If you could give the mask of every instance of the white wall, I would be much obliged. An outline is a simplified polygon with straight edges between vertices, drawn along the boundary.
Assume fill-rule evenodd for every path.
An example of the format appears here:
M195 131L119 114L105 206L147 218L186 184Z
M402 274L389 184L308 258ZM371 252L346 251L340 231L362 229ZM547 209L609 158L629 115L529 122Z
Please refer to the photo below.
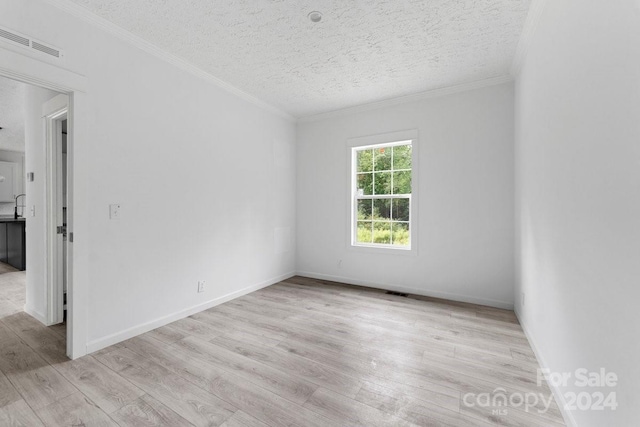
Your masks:
M24 152L3 150L0 150L0 161L11 162L16 164L18 169L16 175L17 180L16 184L16 195L24 193L24 175L23 171L24 161ZM15 203L0 203L0 215L13 215L14 211ZM19 204L24 205L24 199L20 198ZM22 208L18 208L18 214L22 215Z
M25 148L24 113L24 97L25 85L20 82L3 77L0 77L0 126L2 129L0 132L0 150L7 152L24 152Z
M88 289L87 311L87 339L90 351L170 320L169 315L182 313L251 286L268 284L293 272L295 260L295 165L295 128L294 124L142 51L60 11L43 1L33 0L21 2L0 1L0 24L66 50L65 68L87 77L88 87L84 100L86 129L81 146L70 146L70 159L75 169L74 204L83 208L74 213L74 245L84 273L80 278ZM29 237L29 269L39 262L33 251L44 251ZM109 221L110 203L121 203L122 219ZM207 281L205 293L197 293L197 280ZM36 210L40 222L44 222L43 210ZM28 226L28 234L34 232L33 221ZM34 167L37 177L44 173Z
M359 284L406 290L410 292L505 307L513 307L514 258L513 115L513 84L496 86L319 121L298 124L297 223L298 273ZM415 195L419 208L418 256L370 254L352 250L349 245L348 193L349 189L347 139L417 128L419 135L419 181L420 194Z
M640 241L640 21L640 5L637 1L556 0L548 2L516 87L519 226L520 230L519 281L516 290L516 310L544 365L553 371L574 373L578 367L595 371L602 367L619 375L619 384L615 390L620 405L616 411L577 411L572 414L579 426L632 426L640 422ZM575 387L571 380L560 392L611 391ZM525 304L521 304L521 292L525 293Z

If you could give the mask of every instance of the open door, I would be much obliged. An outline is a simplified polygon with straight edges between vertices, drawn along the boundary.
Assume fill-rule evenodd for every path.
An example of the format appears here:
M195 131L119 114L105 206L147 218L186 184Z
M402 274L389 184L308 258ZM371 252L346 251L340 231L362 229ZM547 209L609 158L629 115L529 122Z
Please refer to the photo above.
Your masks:
M68 119L69 96L61 94L46 102L43 106L43 112L46 140L46 167L47 171L46 182L46 259L45 274L47 310L46 316L48 326L64 322L65 287L64 262L70 259L64 255L64 240L66 236L66 226L63 209L63 187L67 171L63 167L63 122Z

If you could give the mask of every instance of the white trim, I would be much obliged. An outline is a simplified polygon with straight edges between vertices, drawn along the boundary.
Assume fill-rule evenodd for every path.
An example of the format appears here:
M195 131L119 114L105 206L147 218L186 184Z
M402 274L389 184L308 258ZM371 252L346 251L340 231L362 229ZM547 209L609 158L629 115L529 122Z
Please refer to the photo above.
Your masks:
M352 244L350 240L346 250L353 253L366 254L391 256L395 255L402 256L407 256L418 257L417 248L413 245L409 248L402 246L396 246L385 244L369 244L371 245L363 244Z
M68 109L69 101L68 95L64 94L60 94L51 99L44 104L42 110L42 117L45 118L48 116L59 115L56 113L62 112L66 113Z
M143 51L211 83L263 109L290 121L295 121L295 117L257 98L218 78L189 62L164 50L136 35L111 22L68 0L43 0L51 5L104 31L113 36L134 46Z
M86 354L86 345L88 337L88 303L89 265L90 241L84 238L82 231L87 231L91 228L89 218L80 212L88 212L88 200L87 189L83 182L90 173L85 163L75 160L83 157L77 153L88 152L87 135L89 119L87 97L85 93L79 91L75 91L70 94L70 101L68 114L67 157L67 230L70 237L72 232L75 238L68 240L67 249L67 353L72 360ZM80 231L80 236L75 232Z
M87 345L87 353L92 353L112 345L147 332L202 311L216 306L287 279L293 277L296 273L290 272L244 288L239 290L211 300L154 320L127 329L96 340L90 341Z
M532 41L534 35L540 21L543 11L547 4L547 0L532 0L522 33L518 43L510 71L511 74L514 78L518 76L527 57Z
M297 271L296 275L317 279L337 282L341 283L399 292L449 300L453 301L469 303L509 310L513 310L513 302L507 302L488 299L436 291L413 288L386 283L383 284L370 281L366 281L340 276L336 276L319 273L304 271Z
M45 325L47 325L47 320L45 315L36 310L32 307L26 304L25 304L23 309L25 310L23 311L33 317L40 322Z
M88 85L86 77L60 67L8 49L4 45L0 49L0 75L12 79L26 83L60 92L67 92L74 91L85 92Z
M417 129L407 129L409 130L404 130L358 137L350 138L347 139L347 146L352 147L361 147L380 144L407 141L413 141L417 140L419 133Z
M572 412L565 410L566 402L562 393L558 386L555 384L547 382L553 394L557 404L566 424L569 426L577 427L577 424L573 416ZM545 361L537 347L532 336L523 322L518 312L514 310L519 323L537 359L540 369L549 368L549 365Z
M322 113L305 116L298 118L298 123L308 122L312 122L355 114L368 111L380 109L396 105L428 99L440 97L486 87L494 86L514 81L513 77L508 74L503 75L486 79L473 81L445 87L430 90L414 94L387 99L380 101L369 103L359 105Z
M61 323L64 317L63 302L63 270L62 261L63 241L62 235L57 233L57 226L62 224L62 200L61 179L59 175L62 166L60 154L62 141L57 138L61 133L61 121L68 119L69 103L69 95L61 94L44 103L42 113L45 124L45 146L46 180L45 197L46 201L45 252L45 275L47 319L46 325L51 325ZM70 213L73 206L69 206ZM70 266L73 260L69 259Z

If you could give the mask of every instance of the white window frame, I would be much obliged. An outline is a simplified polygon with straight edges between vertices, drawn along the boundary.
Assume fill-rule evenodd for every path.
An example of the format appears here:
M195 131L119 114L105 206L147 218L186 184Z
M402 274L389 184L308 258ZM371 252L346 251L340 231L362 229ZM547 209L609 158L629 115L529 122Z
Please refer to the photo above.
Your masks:
M349 210L348 214L349 222L348 248L353 251L369 253L401 255L417 255L418 242L417 238L418 234L418 170L418 134L417 130L402 131L369 136L347 139L348 165L348 173L349 191L347 191L349 199ZM409 220L410 242L409 246L395 246L390 244L356 243L357 229L357 186L356 182L357 158L356 154L358 150L373 148L377 146L390 146L408 144L412 145L412 166L411 170L412 188L410 199L410 215ZM393 195L383 197L393 199Z

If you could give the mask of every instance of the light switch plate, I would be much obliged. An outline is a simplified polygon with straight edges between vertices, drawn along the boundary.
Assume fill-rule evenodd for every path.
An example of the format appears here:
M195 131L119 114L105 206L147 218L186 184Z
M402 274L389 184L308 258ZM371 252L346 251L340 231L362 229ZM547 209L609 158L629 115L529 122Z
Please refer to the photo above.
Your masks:
M120 217L120 212L121 208L120 204L110 204L109 207L109 215L110 219L119 219Z

